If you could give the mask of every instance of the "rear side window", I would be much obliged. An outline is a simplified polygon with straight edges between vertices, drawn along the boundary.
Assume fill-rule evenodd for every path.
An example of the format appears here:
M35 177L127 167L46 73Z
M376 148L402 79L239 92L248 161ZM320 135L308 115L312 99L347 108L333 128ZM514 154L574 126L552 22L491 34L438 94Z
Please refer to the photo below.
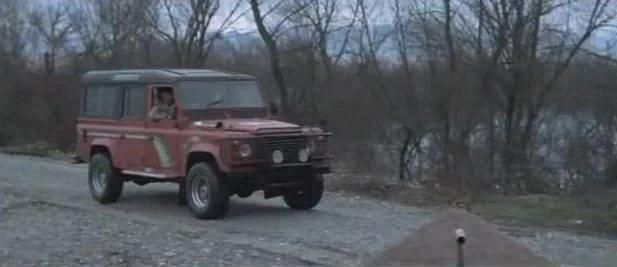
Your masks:
M126 86L124 92L124 117L141 118L145 117L145 90L144 86Z
M121 101L122 97L121 96L122 88L115 86L90 86L85 88L83 112L83 115L89 117L118 117L121 113L122 108Z

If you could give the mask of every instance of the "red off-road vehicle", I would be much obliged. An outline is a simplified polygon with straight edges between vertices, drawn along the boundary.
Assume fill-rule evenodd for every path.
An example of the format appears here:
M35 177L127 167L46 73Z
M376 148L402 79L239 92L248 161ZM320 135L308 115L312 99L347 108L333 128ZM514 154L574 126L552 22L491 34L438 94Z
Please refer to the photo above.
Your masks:
M313 127L304 127L274 119L273 109L265 104L254 76L201 69L149 69L145 70L94 71L84 74L80 113L77 125L76 160L89 162L88 182L93 198L101 203L110 203L119 200L124 182L130 181L142 185L153 182L174 182L179 184L179 203L187 205L197 218L220 218L227 210L230 196L249 197L254 191L263 190L266 198L282 196L289 208L302 210L314 208L323 195L323 174L329 172L327 138L330 134Z

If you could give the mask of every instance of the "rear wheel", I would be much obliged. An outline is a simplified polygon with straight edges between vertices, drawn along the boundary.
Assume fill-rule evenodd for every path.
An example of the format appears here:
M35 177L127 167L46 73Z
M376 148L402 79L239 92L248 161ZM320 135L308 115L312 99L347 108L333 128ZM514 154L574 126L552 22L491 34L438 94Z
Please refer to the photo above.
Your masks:
M100 153L92 156L89 164L88 181L91 194L94 199L103 204L112 203L117 201L121 195L123 188L124 181L117 168L113 166L109 157L105 154Z
M324 186L323 183L323 177L318 174L311 174L299 187L291 188L285 193L283 197L285 202L289 208L297 210L306 210L311 209L317 205L320 201L323 195Z
M220 178L208 163L197 163L191 167L186 178L186 199L190 210L195 217L203 219L214 219L224 217L228 209L229 201L229 197L227 188Z

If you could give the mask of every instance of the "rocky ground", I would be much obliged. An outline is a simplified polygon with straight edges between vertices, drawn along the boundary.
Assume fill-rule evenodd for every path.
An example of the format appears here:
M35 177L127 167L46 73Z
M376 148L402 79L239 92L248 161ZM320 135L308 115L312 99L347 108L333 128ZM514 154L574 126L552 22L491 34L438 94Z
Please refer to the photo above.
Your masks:
M397 243L434 217L436 210L414 208L365 198L335 193L327 193L321 204L314 211L296 212L287 209L280 199L264 200L259 193L247 199L232 198L230 214L224 220L208 221L193 219L185 207L175 206L175 187L170 184L158 184L141 187L128 183L120 202L110 205L99 205L90 198L87 186L85 166L44 159L0 154L0 266L36 265L63 266L87 265L92 266L137 266L252 265L304 266L308 265L349 266L360 265L386 247ZM617 265L617 241L613 240L530 227L504 228L503 229L538 254L556 263L574 265Z

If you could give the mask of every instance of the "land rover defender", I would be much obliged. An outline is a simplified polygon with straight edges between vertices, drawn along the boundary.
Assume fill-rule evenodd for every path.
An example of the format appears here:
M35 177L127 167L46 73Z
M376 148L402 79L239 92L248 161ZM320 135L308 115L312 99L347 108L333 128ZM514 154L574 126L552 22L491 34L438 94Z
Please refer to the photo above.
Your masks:
M315 127L304 127L280 120L263 98L255 78L248 75L203 69L135 69L137 70L93 71L83 74L80 113L77 124L76 160L89 162L88 181L92 197L101 204L116 202L121 195L124 183L130 181L140 185L156 182L172 182L178 184L178 201L188 206L193 215L199 218L211 219L223 217L227 211L230 196L248 197L255 191L263 190L266 198L282 196L291 209L305 210L315 207L321 199L324 188L322 175L330 171L327 141L331 134Z

